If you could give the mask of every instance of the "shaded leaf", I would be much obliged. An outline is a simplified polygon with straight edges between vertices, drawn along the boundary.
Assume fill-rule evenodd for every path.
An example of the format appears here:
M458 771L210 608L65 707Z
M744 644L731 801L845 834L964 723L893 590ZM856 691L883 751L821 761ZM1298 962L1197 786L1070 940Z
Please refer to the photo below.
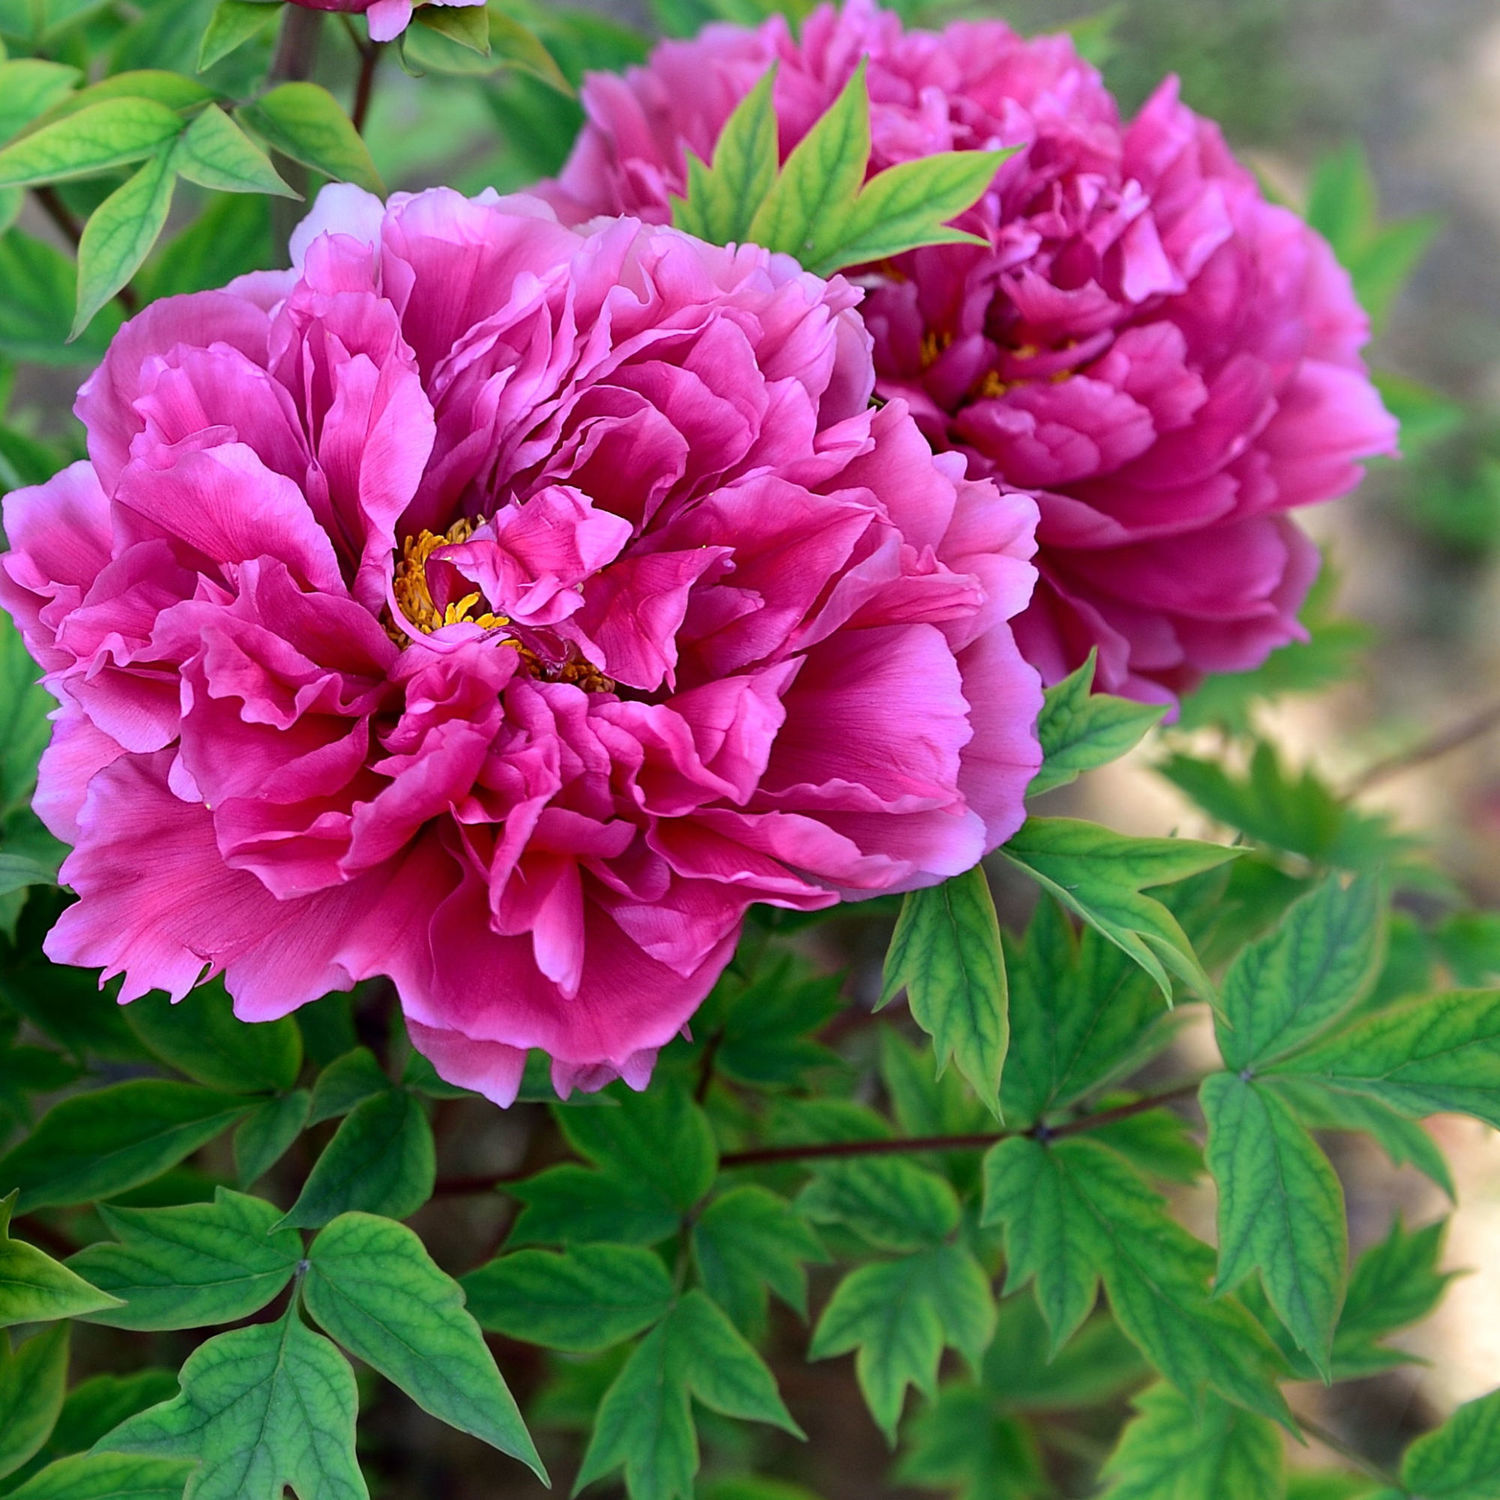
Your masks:
M77 1454L57 1460L28 1479L26 1483L10 1493L11 1500L182 1500L184 1486L193 1465L183 1460L137 1457L103 1453L99 1454Z
M77 305L69 339L77 337L97 313L131 279L157 241L170 210L175 182L168 152L152 158L101 203L85 224L78 250Z
M1083 772L1115 761L1132 749L1162 717L1163 706L1145 704L1092 691L1097 655L1095 648L1081 667L1047 689L1036 729L1043 753L1043 763L1027 790L1030 797L1072 783Z
M118 1299L90 1284L74 1271L24 1241L9 1237L9 1221L17 1194L13 1192L0 1203L0 1329L18 1324L73 1318L115 1305Z
M0 1478L13 1473L43 1447L62 1409L66 1386L70 1324L55 1322L14 1349L7 1334L0 1333Z
M343 109L326 89L309 82L282 83L236 112L239 120L282 154L336 181L350 181L377 194L385 191L367 148Z
M221 985L206 985L193 990L175 1005L162 992L154 992L124 1007L125 1021L156 1057L201 1084L230 1093L284 1090L294 1086L302 1063L301 1037L292 1018L266 1022L245 1022L234 1015L231 1001Z
M710 1203L693 1223L691 1243L694 1260L705 1289L742 1331L753 1334L764 1330L770 1291L802 1316L806 1317L807 1281L805 1262L823 1263L828 1259L816 1234L788 1202L761 1186L733 1188Z

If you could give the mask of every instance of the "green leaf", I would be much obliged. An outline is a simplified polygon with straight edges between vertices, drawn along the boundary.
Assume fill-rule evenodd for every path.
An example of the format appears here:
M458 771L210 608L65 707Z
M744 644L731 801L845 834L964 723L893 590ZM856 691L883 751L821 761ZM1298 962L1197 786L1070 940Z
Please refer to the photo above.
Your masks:
M28 855L0 851L0 896L38 885L56 885L56 867Z
M392 1084L372 1052L366 1047L357 1047L333 1059L320 1073L314 1086L308 1123L315 1124L346 1114L365 1099L389 1090Z
M17 1195L14 1191L0 1203L0 1329L18 1324L72 1318L117 1305L117 1299L86 1281L75 1272L29 1244L9 1237L9 1222Z
M1223 983L1222 1013L1215 1019L1219 1045L1226 1065L1233 1070L1255 1067L1302 1044L1354 1004L1378 974L1381 956L1382 894L1379 879L1367 876L1346 885L1331 877L1292 906L1274 931L1240 952Z
M944 1240L957 1229L961 1210L954 1190L944 1178L906 1159L890 1157L820 1163L814 1177L797 1199L799 1211L816 1222L845 1224L875 1245L890 1250L914 1250Z
M998 851L1146 969L1170 1004L1169 969L1205 998L1213 998L1214 990L1178 921L1162 903L1141 893L1144 889L1196 875L1235 857L1236 850L1187 840L1128 837L1080 820L1032 818Z
M1459 1407L1443 1426L1416 1441L1407 1449L1400 1474L1407 1488L1424 1500L1496 1500L1500 1495L1500 1389Z
M0 236L0 283L7 287L6 295L0 298L0 354L46 365L70 365L98 359L118 323L117 310L108 310L88 335L70 348L67 343L71 323L69 313L75 299L76 271L71 257L16 229ZM1 637L12 630L7 618ZM38 674L33 668L30 681Z
M312 1242L303 1294L310 1315L342 1346L395 1384L431 1415L526 1463L546 1483L546 1474L517 1408L483 1340L479 1326L465 1308L462 1288L434 1264L416 1234L398 1223L363 1213L347 1213L334 1220Z
M463 48L487 58L491 55L489 13L483 5L475 5L453 8L440 5L428 4L417 9L413 18L416 23L442 35Z
M178 1387L175 1371L159 1367L149 1367L127 1375L98 1375L85 1380L69 1389L60 1414L49 1439L30 1467L37 1470L46 1462L90 1448L102 1435L128 1417L173 1395ZM22 1477L29 1479L30 1474L22 1470ZM180 1480L176 1497L181 1494Z
M988 882L982 867L976 867L939 885L907 893L886 957L882 1001L888 1001L905 987L914 1019L932 1037L939 1075L951 1059L994 1115L1000 1115L999 1084L1009 1039L1007 978L998 922Z
M924 245L980 242L972 233L944 226L972 207L988 191L1002 163L1015 152L1011 150L969 150L928 154L887 168L866 184L837 227L837 239L829 231L824 238L825 249L807 268L825 276L847 267L886 259Z
M117 72L79 91L53 112L53 117L74 115L102 102L120 99L149 101L173 111L188 111L206 103L214 97L213 91L200 82L165 68L135 68Z
M48 716L54 704L50 694L36 682L41 670L27 652L21 635L8 616L0 615L0 818L5 818L28 805L35 789L38 759L49 741L51 727ZM12 283L0 308L18 294L19 288ZM25 269L0 259L0 272ZM7 242L19 237L6 236Z
M271 1231L280 1215L275 1205L220 1187L213 1202L149 1209L99 1207L102 1218L119 1243L98 1242L70 1257L69 1265L126 1304L89 1315L89 1321L136 1330L176 1329L235 1322L267 1305L289 1282L302 1255L301 1238L292 1230Z
M992 1393L968 1382L949 1382L942 1386L935 1401L915 1415L909 1429L909 1446L892 1476L904 1484L955 1493L957 1500L1029 1500L1044 1493L1045 1477L1038 1446L1023 1423L998 1409Z
M1076 935L1060 907L1045 897L1038 902L1024 941L1005 938L1010 988L1011 1041L1002 1082L1002 1101L1008 1121L1026 1128L1096 1092L1113 1079L1125 1075L1169 1044L1176 1028L1174 1018L1164 1010L1149 977L1126 952L1087 927Z
M747 238L770 249L789 252L809 267L828 253L832 227L846 215L864 179L870 154L869 100L866 79L866 60L862 58L848 84L789 156L775 182L753 213Z
M26 1483L10 1493L8 1500L182 1500L183 1488L193 1465L181 1460L136 1457L102 1453L74 1455L57 1460L32 1476Z
M0 186L42 184L92 175L151 156L181 132L184 122L172 109L147 98L116 98L103 100L34 131L0 151Z
M25 126L42 115L70 94L83 75L77 68L37 58L0 62L0 142L8 141Z
M1343 1092L1363 1095L1413 1118L1446 1111L1466 1114L1500 1127L1500 990L1454 992L1399 1004L1313 1042L1311 1046L1275 1064L1274 1071L1314 1079Z
M204 31L197 60L197 70L202 73L280 20L282 12L280 6L264 4L262 0L219 0Z
M805 1319L807 1288L806 1262L826 1263L827 1257L818 1237L786 1200L760 1186L746 1186L730 1190L710 1203L693 1225L691 1241L692 1254L705 1290L740 1329L750 1335L763 1331L767 1319L769 1290Z
M1107 1405L1149 1378L1149 1369L1137 1348L1122 1334L1114 1320L1104 1311L1089 1317L1064 1348L1053 1354L1051 1334L1033 1295L1023 1294L1005 1299L1000 1306L996 1332L982 1363L982 1384L993 1400L1010 1411L1047 1413Z
M499 1257L465 1276L461 1282L471 1312L482 1328L549 1348L588 1353L609 1347L658 1322L672 1308L674 1287L660 1257L648 1250L625 1244L582 1244L560 1254L530 1248Z
M699 1460L690 1396L726 1416L765 1422L802 1436L780 1399L770 1370L702 1291L689 1291L666 1318L637 1346L605 1395L575 1485L575 1492L622 1465L630 1494L655 1500L689 1500Z
M52 1108L28 1137L0 1160L0 1182L20 1188L20 1211L110 1197L148 1181L176 1164L237 1121L250 1107L247 1101L183 1083L152 1080L134 1080L65 1099Z
M351 182L381 195L385 190L368 151L347 115L327 90L310 82L282 83L236 113L240 121L282 154L332 179Z
M409 1092L393 1090L363 1100L345 1118L313 1168L293 1207L278 1222L278 1227L315 1228L352 1209L399 1219L412 1214L430 1198L435 1180L435 1151L431 1127L419 1101Z
M305 1089L265 1101L245 1118L236 1131L232 1142L236 1174L240 1186L247 1188L257 1181L278 1161L297 1138L306 1124L311 1096Z
M693 1207L713 1183L718 1155L707 1117L682 1089L661 1078L645 1093L614 1094L618 1108L557 1107L553 1112L572 1147L618 1181L631 1184L642 1198L650 1197L669 1207L684 1211Z
M1327 1381L1335 1327L1344 1294L1349 1249L1343 1194L1337 1177L1322 1150L1275 1093L1244 1077L1218 1072L1205 1080L1199 1093L1208 1126L1207 1163L1218 1190L1219 1289L1231 1290L1257 1269L1273 1309Z
M193 1351L180 1371L181 1392L171 1400L128 1419L98 1442L96 1451L199 1460L183 1500L282 1500L284 1487L291 1484L301 1500L369 1500L354 1452L357 1395L353 1371L334 1346L300 1322L294 1304L277 1323L255 1325L216 1336Z
M193 121L173 147L171 166L184 178L214 191L256 193L296 198L302 197L279 176L270 160L217 105L209 105Z
M1387 818L1364 814L1346 804L1308 766L1295 776L1282 767L1274 749L1263 741L1254 749L1247 777L1234 777L1217 762L1177 754L1155 768L1215 819L1270 847L1297 854L1326 867L1357 870L1375 867L1410 851L1412 839L1392 832Z
M1092 691L1098 650L1092 650L1084 664L1046 691L1036 730L1043 752L1043 764L1027 790L1030 796L1073 783L1081 773L1115 761L1130 751L1160 719L1165 709L1160 705L1149 705Z
M224 195L211 200L203 212L179 233L165 242L143 268L135 283L143 300L219 287L226 279L266 266L272 261L269 200L258 196Z
M685 198L671 200L674 226L716 245L747 241L752 217L771 189L778 167L777 121L772 99L776 70L772 65L730 115L714 144L711 167L689 152L687 159L687 189Z
M14 1349L7 1334L0 1333L0 1479L16 1471L42 1448L59 1416L63 1404L66 1386L70 1325L64 1322L52 1324Z
M901 1260L870 1263L857 1267L841 1281L818 1322L808 1354L813 1361L856 1350L856 1378L875 1421L893 1445L907 1387L913 1385L931 1398L936 1392L939 1361L944 1345L952 1345L976 1366L994 1331L995 1308L987 1277L967 1249L946 1243Z
M1158 1384L1135 1398L1136 1417L1124 1428L1116 1448L1104 1466L1103 1475L1110 1483L1103 1500L1267 1500L1284 1492L1282 1439L1273 1422L1211 1396L1198 1407L1169 1385Z
M1166 1214L1160 1199L1118 1156L1096 1142L1077 1137L1045 1147L1028 1138L1011 1138L992 1149L985 1160L984 1224L1005 1224L1008 1265L1007 1292L1034 1279L1040 1305L1059 1347L1090 1309L1097 1279L1102 1277L1118 1325L1165 1377L1193 1398L1206 1388L1277 1421L1290 1420L1272 1377L1277 1363L1273 1348L1248 1313L1227 1299L1210 1300L1205 1286L1213 1253Z
M572 1164L563 1164L510 1187L509 1192L524 1204L507 1241L510 1246L604 1242L655 1244L678 1230L682 1215L655 1195L638 1194L630 1183Z
M1414 1231L1407 1231L1398 1218L1385 1239L1372 1246L1355 1261L1334 1343L1334 1365L1338 1378L1351 1378L1373 1354L1388 1356L1392 1353L1378 1342L1393 1331L1425 1319L1436 1307L1454 1273L1439 1271L1446 1222L1441 1221Z
M1357 1093L1329 1087L1324 1080L1280 1075L1263 1079L1288 1105L1308 1129L1362 1133L1373 1139L1397 1166L1411 1164L1425 1174L1453 1200L1458 1196L1445 1158L1425 1128L1376 1099Z
M128 283L155 244L168 218L175 182L168 152L152 158L101 203L85 224L78 250L78 281L77 306L69 339L78 337L97 312Z
M123 1013L132 1030L157 1058L205 1086L233 1093L292 1089L301 1067L302 1051L300 1034L293 1019L251 1023L235 1017L229 995L217 984L195 989L176 1005L158 991L125 1006Z

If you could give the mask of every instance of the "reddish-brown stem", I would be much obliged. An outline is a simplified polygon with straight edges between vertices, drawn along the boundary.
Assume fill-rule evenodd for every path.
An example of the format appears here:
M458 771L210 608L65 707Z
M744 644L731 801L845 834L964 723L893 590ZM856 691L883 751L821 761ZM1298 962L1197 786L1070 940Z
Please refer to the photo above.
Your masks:
M1406 750L1374 763L1353 779L1346 789L1343 800L1349 801L1374 786L1406 771L1440 758L1493 731L1500 728L1500 703L1492 703L1467 718L1436 733Z
M376 74L383 49L378 43L360 44L361 65L356 84L350 118L356 130L363 133L372 97Z
M719 1161L722 1168L745 1167L815 1160L941 1151L983 1149L1011 1138L1024 1135L1045 1142L1099 1129L1194 1095L1200 1083L1196 1080L1130 1102L1055 1125L1037 1125L1023 1131L1009 1130L963 1134L872 1139L762 1147L724 1154ZM435 1196L486 1192L531 1174L521 1171L494 1176L445 1178L436 1183Z

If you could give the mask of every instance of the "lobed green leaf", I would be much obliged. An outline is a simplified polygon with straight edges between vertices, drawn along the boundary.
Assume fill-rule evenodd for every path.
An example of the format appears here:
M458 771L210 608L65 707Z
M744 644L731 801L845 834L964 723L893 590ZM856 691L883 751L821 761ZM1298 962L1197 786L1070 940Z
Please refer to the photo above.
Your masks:
M777 122L773 101L776 68L767 69L750 93L738 104L725 123L715 142L711 167L690 153L687 159L687 189L685 197L672 199L673 225L713 244L730 245L748 240L752 218L775 182L779 161Z
M1404 1457L1400 1476L1409 1490L1424 1500L1495 1500L1500 1493L1500 1389L1459 1407L1443 1426L1412 1443Z
M1092 691L1098 652L1094 649L1082 666L1046 690L1036 730L1043 753L1042 765L1028 788L1028 795L1036 795L1073 783L1081 773L1115 761L1132 749L1160 720L1164 710L1161 705L1149 705Z

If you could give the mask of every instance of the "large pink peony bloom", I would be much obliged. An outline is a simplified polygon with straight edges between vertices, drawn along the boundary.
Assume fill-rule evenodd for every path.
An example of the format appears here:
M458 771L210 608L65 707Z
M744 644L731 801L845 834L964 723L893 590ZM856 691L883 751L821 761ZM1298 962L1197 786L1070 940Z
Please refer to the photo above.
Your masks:
M405 32L414 14L414 0L289 0L293 4L312 10L365 15L371 40L377 42L391 41ZM485 4L485 0L417 0L417 3L462 7Z
M293 240L296 269L157 304L126 325L78 398L91 459L7 500L0 590L61 704L41 772L37 810L74 848L62 876L80 895L48 939L52 958L124 974L124 1000L157 986L177 997L220 968L243 1018L265 1019L374 974L394 979L415 1041L447 1078L508 1102L529 1046L551 1053L558 1087L645 1080L655 1050L682 1027L729 958L750 902L801 908L932 883L969 867L1016 828L1039 753L1032 727L1041 692L1006 623L1030 597L1035 505L934 456L900 401L871 409L872 364L853 289L749 246L734 253L628 219L568 230L539 201L434 191L390 202L335 186Z
M1393 450L1395 429L1359 360L1368 325L1327 245L1290 212L1267 203L1214 127L1181 104L1170 80L1126 126L1109 92L1064 36L1025 41L995 20L912 33L864 0L851 0L842 12L818 10L795 43L779 16L752 32L722 25L658 49L646 68L590 78L583 93L589 121L561 178L544 191L568 219L626 211L660 223L685 182L685 150L708 159L726 117L773 61L782 154L793 148L867 55L872 109L872 170L941 150L1018 146L986 197L960 224L988 239L990 247L938 246L868 270L864 315L875 337L879 392L905 398L933 444L967 453L974 472L1035 493L1040 503L1038 591L1017 629L1025 654L1052 682L1098 647L1100 687L1169 703L1208 671L1245 670L1300 633L1295 616L1317 567L1317 553L1284 512L1349 490L1361 475L1359 459Z

